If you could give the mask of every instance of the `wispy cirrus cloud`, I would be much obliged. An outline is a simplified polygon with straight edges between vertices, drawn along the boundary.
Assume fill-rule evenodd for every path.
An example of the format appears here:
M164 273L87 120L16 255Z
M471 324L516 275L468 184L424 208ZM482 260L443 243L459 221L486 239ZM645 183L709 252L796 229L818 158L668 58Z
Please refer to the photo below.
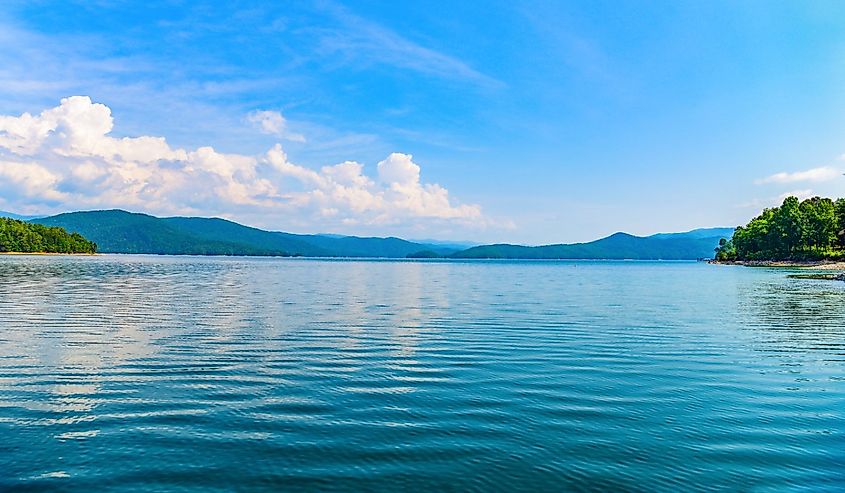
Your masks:
M265 108L282 107L275 94L300 94L302 80L288 71L272 72L253 71L246 78L241 70L223 60L208 61L200 57L191 59L191 71L184 71L184 62L152 53L121 56L114 54L109 43L95 34L83 35L38 32L0 18L0 107L7 115L46 106L69 94L88 94L96 99L109 101L109 106L120 116L123 130L145 133L152 129L183 145L197 146L214 141L220 148L267 148L267 135L301 145L308 136L308 147L295 146L300 156L311 161L332 161L354 154L389 151L389 147L380 136L350 128L345 121L319 120L297 120L298 132L291 132L285 115L260 111Z
M842 176L842 170L828 166L824 166L802 171L792 172L780 172L758 180L754 183L761 184L785 184L805 182L826 182L838 178Z
M323 55L338 55L351 62L353 61L365 64L383 64L448 79L462 79L490 88L504 87L504 83L477 70L462 60L413 41L401 33L359 16L343 6L332 2L321 2L322 10L332 16L340 25L340 29L319 28L314 31L318 40L317 51Z
M288 7L265 5L255 9L226 6L209 11L198 6L159 10L156 23L137 23L132 36L116 36L107 29L48 31L13 15L0 17L0 110L13 114L50 104L69 94L86 94L108 103L121 118L123 128L140 133L161 132L180 145L195 146L214 141L222 148L250 147L253 152L268 145L267 134L287 142L300 159L313 163L346 159L347 155L384 153L395 147L388 141L415 137L396 133L390 127L373 128L372 119L358 119L337 85L377 67L384 77L428 76L429 82L452 81L469 90L502 86L500 82L426 39L425 31L410 33L391 25L372 20L338 4L317 2ZM262 111L298 106L296 133L286 128L286 111L277 116ZM233 17L248 21L262 34L260 44L235 27ZM325 79L325 71L336 71L344 74ZM103 9L112 13L121 9L104 4ZM242 115L256 109L251 122ZM309 146L299 146L307 136Z

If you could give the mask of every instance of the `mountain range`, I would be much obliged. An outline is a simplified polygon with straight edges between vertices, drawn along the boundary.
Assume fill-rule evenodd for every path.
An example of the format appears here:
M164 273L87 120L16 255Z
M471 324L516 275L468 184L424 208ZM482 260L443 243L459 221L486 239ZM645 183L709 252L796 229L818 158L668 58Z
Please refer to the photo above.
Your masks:
M590 259L681 260L713 258L714 250L721 238L730 238L734 230L727 228L715 228L707 230L695 230L684 233L660 234L647 237L640 237L620 232L595 241L584 243L549 245L533 247L507 244L485 245L474 247L452 254L452 258L546 259ZM715 232L723 233L711 236Z
M69 232L75 232L96 243L101 253L211 255L298 256L321 257L439 258L566 259L606 259L675 260L711 258L720 238L731 238L733 228L700 229L682 233L662 233L642 238L621 232L587 243L528 246L505 244L472 246L449 242L415 242L393 237L384 238L331 235L306 235L262 230L219 218L177 217L162 218L119 210L75 212L30 219L34 223L65 228Z
M4 211L0 211L0 217L4 217L13 219L18 220L23 220L25 221L38 218L44 216L26 215L22 215Z
M160 218L148 215L117 210L66 213L32 220L40 224L63 227L70 232L77 232L98 244L98 251L105 253L136 253L202 255L308 256L315 257L372 257L403 258L412 253L426 249L434 250L443 255L454 253L457 249L411 242L397 238L371 238L330 235L303 235L281 232L266 231L217 218L179 217Z

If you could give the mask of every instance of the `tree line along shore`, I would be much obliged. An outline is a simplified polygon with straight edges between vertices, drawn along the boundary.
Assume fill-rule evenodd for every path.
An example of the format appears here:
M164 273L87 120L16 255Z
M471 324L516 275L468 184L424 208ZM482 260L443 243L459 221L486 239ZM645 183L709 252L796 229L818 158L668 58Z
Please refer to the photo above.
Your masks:
M716 249L715 258L716 262L753 264L786 262L793 264L845 261L845 198L834 199L815 197L801 201L793 195L785 199L781 206L764 209L762 213L747 224L736 229L731 239L723 239Z
M65 229L58 227L50 227L8 218L0 217L0 253L49 253L72 254L95 254L98 246L77 233L68 233Z

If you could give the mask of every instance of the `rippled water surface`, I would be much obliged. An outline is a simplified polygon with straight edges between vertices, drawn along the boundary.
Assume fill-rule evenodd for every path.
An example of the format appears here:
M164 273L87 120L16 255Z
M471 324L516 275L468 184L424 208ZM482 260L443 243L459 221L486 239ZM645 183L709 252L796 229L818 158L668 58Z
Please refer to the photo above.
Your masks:
M789 279L783 271L682 263L598 262L413 262L103 256L99 257L0 257L0 491L256 491L261 490L510 491L727 489L765 491L845 488L845 283Z

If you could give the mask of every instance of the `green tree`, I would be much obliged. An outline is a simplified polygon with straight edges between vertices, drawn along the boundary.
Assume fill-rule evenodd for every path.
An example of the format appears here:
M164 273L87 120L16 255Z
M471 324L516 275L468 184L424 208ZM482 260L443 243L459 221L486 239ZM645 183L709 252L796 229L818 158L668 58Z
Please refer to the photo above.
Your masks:
M787 197L779 208L764 209L760 215L754 218L746 225L737 228L731 240L719 245L715 256L720 259L757 260L813 259L828 258L845 258L845 199L832 200L827 198L815 197L800 202L796 197Z
M803 244L816 252L826 250L832 246L837 238L838 228L838 224L834 202L827 198L814 197L803 201L800 205L800 210L805 224Z
M96 253L96 244L87 240L79 234L68 234L64 229L56 227L49 227L6 218L0 218L0 252L43 253Z
M722 238L719 242L719 246L715 249L716 253L716 259L722 261L728 261L735 260L737 255L735 247L732 240Z
M795 197L791 196L785 199L781 207L774 209L774 213L771 219L768 242L771 252L775 253L781 258L785 258L789 259L794 258L796 252L802 244L802 240L805 236L805 220L801 212L799 200Z
M837 243L839 248L845 248L845 198L839 198L834 203L834 207L837 220Z

